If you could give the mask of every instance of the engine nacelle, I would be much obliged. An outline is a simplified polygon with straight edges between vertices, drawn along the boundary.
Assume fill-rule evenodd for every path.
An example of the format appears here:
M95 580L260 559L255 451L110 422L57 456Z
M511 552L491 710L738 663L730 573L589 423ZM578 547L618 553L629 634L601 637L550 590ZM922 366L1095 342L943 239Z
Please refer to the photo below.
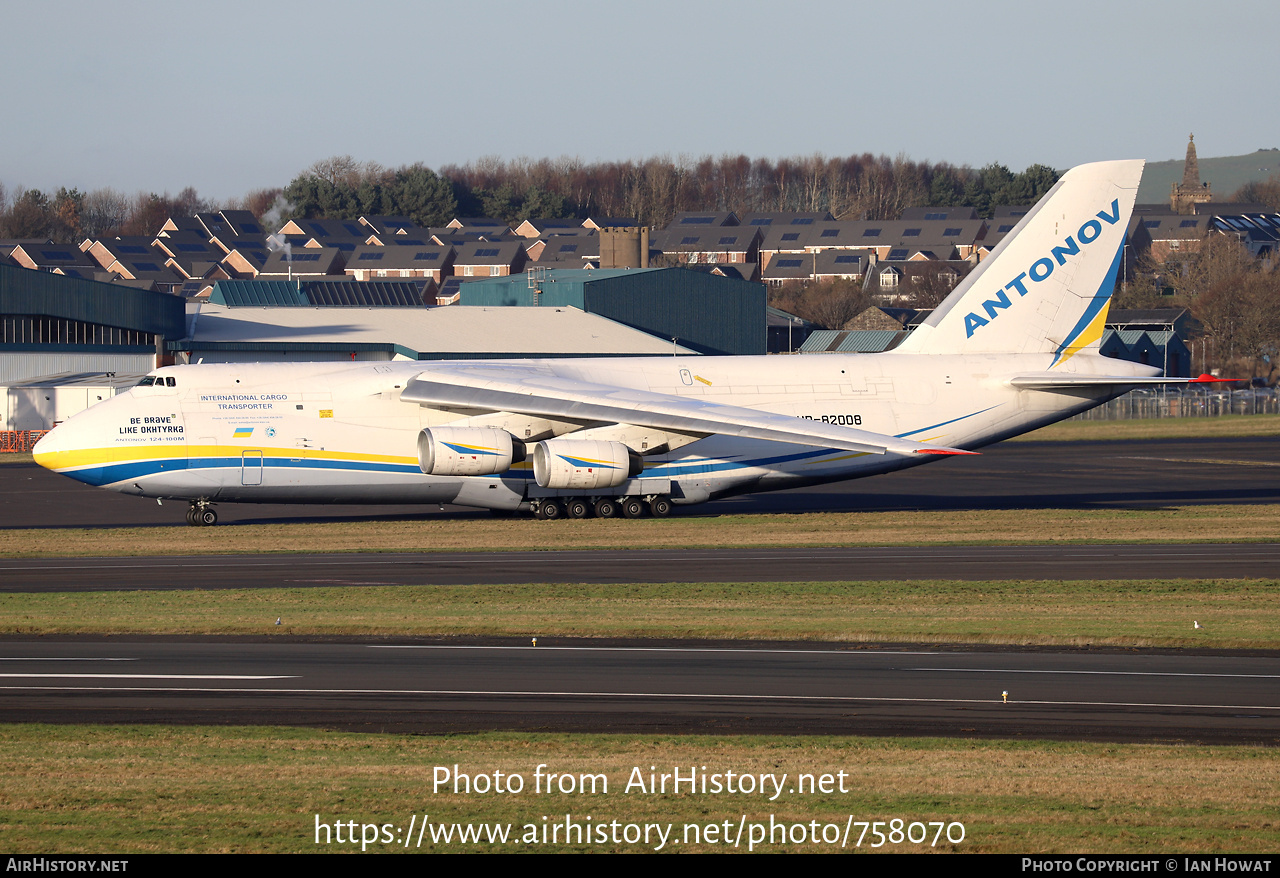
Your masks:
M643 472L643 462L641 457L625 445L618 442L585 440L554 439L540 442L535 446L533 457L535 481L541 488L586 490L613 487Z
M458 476L492 475L506 472L512 464L525 459L525 445L505 431L493 428L443 427L422 429L416 442L421 471L427 475Z

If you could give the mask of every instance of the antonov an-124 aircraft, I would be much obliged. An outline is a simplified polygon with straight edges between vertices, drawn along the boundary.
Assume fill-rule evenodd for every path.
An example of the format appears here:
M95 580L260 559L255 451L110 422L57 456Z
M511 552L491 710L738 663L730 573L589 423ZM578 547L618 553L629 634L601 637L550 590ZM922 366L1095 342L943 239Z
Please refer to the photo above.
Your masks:
M478 361L182 365L155 369L137 387L79 413L47 434L34 449L37 463L75 479L125 494L190 501L190 524L216 524L214 504L227 502L448 504L535 513L539 518L669 516L672 507L732 495L852 479L898 470L974 449L1072 416L1143 384L1175 383L1151 367L1099 356L1098 349L1143 165L1140 160L1088 164L1069 171L1000 244L899 347L879 354Z

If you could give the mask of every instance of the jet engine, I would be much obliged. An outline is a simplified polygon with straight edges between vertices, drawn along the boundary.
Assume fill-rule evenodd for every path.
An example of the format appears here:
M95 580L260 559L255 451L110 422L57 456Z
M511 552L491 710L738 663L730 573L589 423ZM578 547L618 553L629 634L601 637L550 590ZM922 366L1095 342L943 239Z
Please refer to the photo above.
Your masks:
M587 490L617 486L631 477L639 475L643 469L643 462L640 456L622 443L606 441L555 439L539 442L535 447L533 457L535 481L542 488Z
M423 428L418 437L417 448L420 467L424 474L446 476L470 476L499 474L507 471L513 463L525 460L525 445L506 432L495 428L446 427Z

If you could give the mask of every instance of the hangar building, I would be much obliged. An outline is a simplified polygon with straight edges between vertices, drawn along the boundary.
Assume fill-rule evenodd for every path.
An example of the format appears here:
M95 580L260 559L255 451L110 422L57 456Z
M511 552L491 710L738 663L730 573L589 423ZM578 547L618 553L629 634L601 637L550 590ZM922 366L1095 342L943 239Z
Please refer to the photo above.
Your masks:
M652 268L644 269L580 269L534 270L524 274L461 283L459 305L495 307L513 306L571 307L612 320L669 341L674 340L700 353L716 355L761 355L766 353L766 292L763 284L680 268Z

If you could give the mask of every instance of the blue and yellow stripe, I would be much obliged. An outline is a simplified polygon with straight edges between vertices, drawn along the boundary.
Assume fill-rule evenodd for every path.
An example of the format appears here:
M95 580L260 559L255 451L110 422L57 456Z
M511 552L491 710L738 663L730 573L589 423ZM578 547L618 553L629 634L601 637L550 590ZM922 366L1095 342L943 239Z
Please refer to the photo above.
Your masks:
M1123 256L1124 249L1121 245L1103 282L1090 301L1082 316L1055 352L1055 356L1049 368L1054 368L1069 359L1080 351L1098 343L1102 337L1109 308L1111 296L1115 286Z

